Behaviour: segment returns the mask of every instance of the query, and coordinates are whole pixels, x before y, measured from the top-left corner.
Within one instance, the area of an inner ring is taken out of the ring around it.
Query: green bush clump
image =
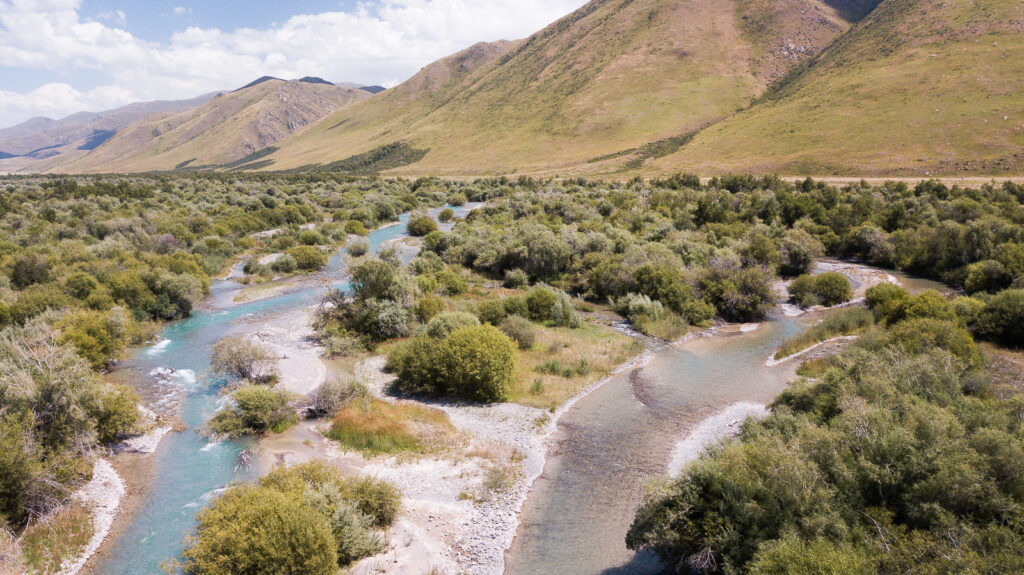
[[[447,295],[459,295],[465,293],[468,289],[468,282],[464,277],[450,270],[443,270],[434,275],[440,289]]]
[[[912,296],[900,286],[886,282],[868,288],[865,293],[865,300],[867,305],[874,313],[877,320],[891,322],[900,319],[904,302]]]
[[[197,526],[183,554],[183,571],[190,575],[222,575],[242,573],[299,573],[311,575],[337,573],[338,569],[359,559],[379,553],[385,548],[378,530],[392,525],[400,509],[400,494],[391,484],[371,478],[345,478],[335,469],[321,462],[312,462],[286,468],[278,467],[257,483],[234,487],[197,515]]]
[[[826,272],[814,275],[805,274],[794,279],[788,288],[791,301],[803,307],[809,307],[819,304],[829,307],[851,300],[852,294],[852,288],[848,279],[843,274],[836,272]]]
[[[310,246],[316,246],[325,243],[324,237],[318,232],[314,230],[302,230],[298,236],[298,242],[303,245]]]
[[[417,300],[413,307],[413,312],[421,322],[428,322],[444,310],[445,308],[444,300],[436,295],[427,295]]]
[[[285,253],[293,258],[298,269],[306,271],[314,271],[323,268],[327,263],[327,258],[321,251],[314,247],[307,245],[303,245],[290,248]]]
[[[438,231],[438,226],[436,221],[427,214],[419,213],[410,216],[407,225],[407,230],[410,235],[420,237],[425,236],[432,232]]]
[[[980,338],[996,342],[1009,347],[1019,348],[1024,346],[1024,289],[1013,289],[1004,291],[990,298],[983,308],[978,313],[975,322],[975,330]]]
[[[287,392],[259,385],[240,387],[232,394],[233,404],[217,412],[207,425],[211,433],[235,437],[250,434],[261,434],[269,432],[281,433],[299,420],[290,403],[290,398]]]
[[[364,223],[358,220],[348,220],[345,224],[344,229],[345,233],[360,236],[365,236],[369,234],[369,231],[364,224]]]
[[[500,323],[498,328],[515,342],[520,350],[524,350],[532,348],[536,340],[537,331],[531,322],[525,318],[517,315],[506,316]]]
[[[521,289],[527,287],[529,284],[529,276],[524,270],[516,268],[516,269],[505,270],[503,286],[512,289]]]
[[[443,208],[439,213],[438,217],[438,221],[443,222],[450,222],[454,217],[454,211],[450,208]]]
[[[458,328],[442,340],[426,336],[417,338],[392,350],[388,357],[388,369],[398,376],[396,388],[405,393],[438,396],[452,395],[479,402],[504,401],[511,390],[515,361],[515,345],[510,338],[490,324]]]
[[[368,253],[370,248],[370,245],[368,240],[364,238],[359,238],[353,240],[346,245],[346,253],[353,257],[360,257]]]
[[[499,299],[490,299],[482,301],[478,304],[475,311],[477,316],[481,322],[498,326],[508,315],[503,301]]]
[[[444,339],[458,329],[465,327],[479,326],[480,322],[477,317],[467,312],[450,312],[440,314],[429,321],[426,330],[427,335],[436,339]]]

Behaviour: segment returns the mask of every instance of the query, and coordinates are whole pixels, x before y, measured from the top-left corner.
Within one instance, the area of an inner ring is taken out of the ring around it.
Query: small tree
[[[273,374],[275,357],[268,347],[245,338],[236,336],[230,336],[222,339],[213,346],[211,358],[211,368],[215,373],[230,377],[257,382],[267,382]]]
[[[852,291],[849,280],[843,274],[836,272],[827,272],[816,275],[814,279],[814,293],[824,306],[833,306],[850,300],[852,296]]]

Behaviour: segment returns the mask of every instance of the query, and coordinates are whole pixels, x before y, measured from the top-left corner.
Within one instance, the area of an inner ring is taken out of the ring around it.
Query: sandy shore
[[[319,387],[326,379],[327,369],[321,357],[324,349],[313,339],[314,333],[311,325],[312,315],[312,308],[301,311],[278,315],[251,326],[248,331],[252,337],[270,348],[278,358],[276,368],[279,379],[277,386],[297,395],[308,395]]]

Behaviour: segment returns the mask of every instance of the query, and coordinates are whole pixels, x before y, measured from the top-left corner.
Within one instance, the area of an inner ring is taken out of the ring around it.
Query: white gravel
[[[763,404],[740,402],[731,405],[704,420],[695,426],[687,437],[679,441],[676,445],[669,463],[667,473],[672,476],[678,475],[687,463],[697,459],[709,447],[719,442],[725,438],[734,436],[739,433],[742,422],[749,417],[760,419],[768,416],[770,412]]]
[[[90,507],[92,511],[93,536],[78,557],[63,563],[58,575],[74,575],[83,567],[88,559],[97,551],[108,534],[125,491],[124,482],[108,461],[99,458],[94,465],[92,479],[72,496],[73,500],[80,502]]]

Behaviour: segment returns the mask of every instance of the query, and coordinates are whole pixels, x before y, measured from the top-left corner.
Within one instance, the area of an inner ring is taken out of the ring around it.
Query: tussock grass
[[[449,421],[446,414],[440,410],[410,402],[391,403],[375,398],[367,398],[350,402],[335,415],[327,436],[350,448],[361,452],[366,455],[392,454],[405,452],[424,453],[440,451],[455,438],[456,431]]]
[[[790,356],[815,344],[837,336],[856,334],[865,330],[874,323],[873,313],[863,308],[853,307],[835,311],[825,316],[822,321],[798,335],[783,342],[773,358],[777,360]]]

